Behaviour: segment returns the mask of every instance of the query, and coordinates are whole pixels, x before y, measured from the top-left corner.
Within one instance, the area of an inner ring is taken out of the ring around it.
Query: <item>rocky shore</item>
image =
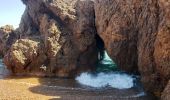
[[[8,69],[16,74],[28,74],[48,76],[69,77],[73,77],[83,71],[95,70],[95,66],[98,59],[98,53],[102,50],[98,46],[102,41],[104,44],[104,48],[112,59],[118,66],[122,70],[127,72],[140,74],[142,78],[141,80],[145,88],[148,92],[152,93],[161,98],[161,100],[168,100],[169,98],[170,92],[168,92],[170,89],[168,81],[170,81],[170,8],[170,4],[169,0],[96,0],[22,0],[26,7],[24,14],[23,14],[19,28],[15,30],[10,26],[0,28],[0,53],[4,58],[4,62]],[[97,37],[101,38],[99,42],[96,38]]]

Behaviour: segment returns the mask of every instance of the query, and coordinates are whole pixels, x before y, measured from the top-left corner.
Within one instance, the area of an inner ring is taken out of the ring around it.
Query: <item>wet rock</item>
[[[22,17],[20,25],[18,30],[20,36],[20,40],[19,40],[13,44],[10,50],[5,57],[5,63],[10,70],[14,70],[13,72],[17,73],[21,73],[26,72],[35,74],[39,72],[43,72],[46,76],[51,75],[65,77],[70,77],[83,70],[83,71],[92,69],[94,67],[97,60],[96,43],[95,39],[96,31],[95,26],[95,22],[94,3],[89,0],[84,1],[76,0],[64,0],[60,1],[56,0],[23,0],[24,4],[26,4],[26,9]],[[44,55],[42,61],[37,60],[40,55]]]
[[[14,31],[14,30],[13,26],[9,25],[4,26],[0,27],[0,56],[4,56],[4,55],[8,50],[12,44],[17,38],[17,35]]]
[[[170,5],[169,1],[163,0],[140,0],[142,1],[134,0],[96,0],[95,3],[96,25],[97,31],[98,33],[105,43],[106,48],[108,52],[111,57],[118,65],[121,69],[130,72],[139,72],[142,77],[142,81],[146,89],[151,92],[157,94],[162,92],[168,81],[170,77],[170,69],[169,71],[170,65],[170,45],[169,38],[170,40],[169,21],[170,16],[169,13],[170,9]]]

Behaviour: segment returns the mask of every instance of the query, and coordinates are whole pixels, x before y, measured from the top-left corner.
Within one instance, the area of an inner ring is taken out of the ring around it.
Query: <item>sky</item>
[[[13,25],[15,27],[13,28],[17,28],[18,27],[23,13],[25,9],[25,5],[20,1],[22,0],[0,0],[0,26],[3,26],[9,24],[9,25]]]

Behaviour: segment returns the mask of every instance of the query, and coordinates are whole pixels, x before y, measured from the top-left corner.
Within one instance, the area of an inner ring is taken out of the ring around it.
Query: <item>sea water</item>
[[[0,60],[0,67],[3,67],[4,66],[1,58]]]
[[[96,69],[97,74],[93,75],[95,74],[87,73],[88,72],[83,73],[79,76],[76,77],[76,81],[81,84],[88,86],[97,88],[108,87],[108,86],[113,88],[122,89],[128,89],[133,87],[134,85],[134,80],[135,80],[132,75],[129,75],[125,73],[121,72],[118,72],[114,70],[118,67],[116,65],[108,55],[106,51],[104,51],[104,59],[99,62],[98,63],[96,67],[97,71]]]
[[[118,70],[117,67],[117,66],[113,60],[112,62],[112,60],[107,53],[105,49],[104,54],[104,58],[96,64],[96,72],[109,72],[113,71]],[[100,57],[100,54],[99,55]]]

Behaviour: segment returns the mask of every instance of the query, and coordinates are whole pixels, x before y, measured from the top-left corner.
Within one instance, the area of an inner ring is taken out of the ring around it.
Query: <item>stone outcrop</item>
[[[98,59],[98,50],[97,45],[99,45],[96,39],[99,35],[102,39],[105,45],[105,47],[111,58],[115,61],[119,68],[125,71],[139,73],[141,74],[143,84],[146,89],[151,92],[160,95],[166,86],[170,77],[170,12],[170,4],[169,0],[22,0],[26,7],[26,9],[23,15],[18,31],[19,39],[11,47],[9,51],[5,56],[4,61],[8,68],[9,69],[16,73],[31,73],[35,74],[39,72],[50,77],[52,75],[66,77],[73,76],[82,70],[93,69]],[[169,89],[165,89],[166,92]]]
[[[170,22],[170,2],[167,0],[110,0],[95,0],[96,27],[98,33],[101,37],[105,43],[106,48],[108,52],[111,57],[118,65],[122,70],[133,72],[139,72],[142,77],[142,81],[144,85],[147,90],[155,93],[160,95],[167,83],[170,78],[170,40],[169,42],[170,36],[170,30],[169,26]]]
[[[170,80],[163,92],[161,98],[161,100],[169,100],[170,98]]]
[[[95,37],[96,35],[94,11],[94,3],[89,0],[84,1],[76,0],[23,0],[24,4],[26,4],[26,9],[22,17],[21,22],[19,28],[19,33],[20,39],[15,42],[12,46],[10,50],[7,54],[4,59],[5,64],[7,65],[8,69],[12,70],[15,73],[29,73],[36,74],[40,72],[40,75],[67,77],[75,76],[74,75],[82,70],[86,70],[93,69],[90,67],[94,67],[97,60],[96,43]]]
[[[0,27],[0,56],[4,56],[12,44],[17,38],[17,34],[16,33],[18,32],[14,32],[14,30],[13,26],[9,25],[4,26]]]
[[[42,53],[43,49],[40,44],[40,42],[33,40],[25,39],[21,39],[19,40],[18,40],[12,45],[8,54],[6,55],[4,60],[6,65],[8,66],[8,68],[12,70],[13,73],[23,73],[25,71],[35,71],[39,69],[35,67],[41,66],[41,65],[44,61],[46,58],[46,56]],[[10,68],[9,67],[10,65]]]

